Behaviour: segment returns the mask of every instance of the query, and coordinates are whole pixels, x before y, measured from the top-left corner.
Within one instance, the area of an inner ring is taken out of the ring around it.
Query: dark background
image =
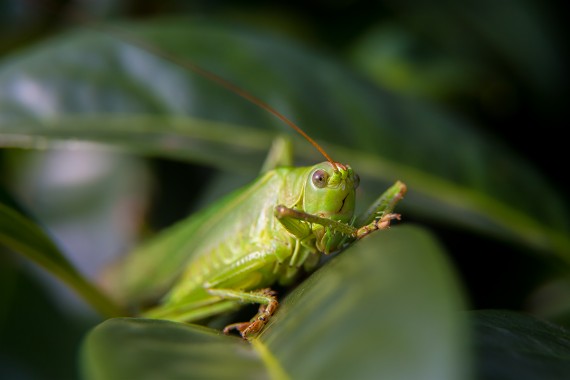
[[[508,142],[513,149],[531,160],[564,194],[570,187],[566,177],[563,126],[567,124],[566,109],[568,101],[568,38],[567,15],[563,1],[505,1],[500,6],[491,1],[466,1],[458,3],[451,1],[367,1],[363,0],[327,1],[275,1],[270,3],[262,1],[109,1],[87,2],[81,7],[81,2],[28,0],[23,1],[5,0],[2,6],[2,38],[0,48],[3,53],[23,47],[27,44],[75,23],[82,18],[89,20],[105,20],[125,18],[140,19],[172,14],[213,15],[258,25],[287,34],[319,49],[343,56],[347,53],[354,41],[374,26],[385,23],[394,23],[405,29],[419,41],[406,52],[410,57],[422,59],[422,55],[437,54],[450,58],[471,60],[487,69],[484,83],[477,87],[457,92],[450,96],[432,100],[445,104],[447,108],[478,122],[478,126]],[[533,40],[524,35],[513,35],[507,17],[521,18],[532,17],[549,39],[551,57],[526,57],[530,64],[521,66],[531,67],[536,77],[531,77],[510,61],[506,53],[499,50],[499,43],[494,43],[492,34],[496,33],[509,44],[521,50],[527,44],[529,53],[540,51],[532,48]],[[478,20],[467,20],[466,14],[473,14]],[[484,16],[495,16],[499,20],[485,19]]]

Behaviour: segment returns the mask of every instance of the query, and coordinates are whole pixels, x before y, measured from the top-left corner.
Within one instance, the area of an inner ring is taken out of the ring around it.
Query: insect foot
[[[227,335],[233,330],[237,330],[243,338],[247,340],[257,335],[267,323],[272,315],[274,314],[279,304],[275,297],[276,292],[268,288],[262,289],[256,292],[260,295],[267,297],[268,301],[268,305],[262,304],[260,307],[257,314],[248,322],[241,322],[228,325],[224,328],[223,333]]]
[[[382,216],[380,219],[376,220],[369,224],[360,228],[356,232],[356,239],[360,239],[374,231],[388,229],[392,220],[400,220],[402,215],[393,213],[389,213]]]

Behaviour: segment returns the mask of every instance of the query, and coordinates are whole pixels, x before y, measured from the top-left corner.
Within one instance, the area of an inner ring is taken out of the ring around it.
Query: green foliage
[[[0,182],[0,193],[0,248],[28,259],[69,286],[104,317],[136,316],[136,310],[124,311],[136,301],[159,297],[145,288],[129,291],[125,283],[141,280],[143,265],[160,266],[161,276],[146,281],[168,283],[187,258],[168,255],[184,246],[186,232],[196,226],[182,222],[155,235],[153,224],[165,225],[210,204],[256,175],[275,136],[289,133],[294,140],[296,164],[311,164],[323,158],[280,122],[248,102],[188,70],[116,37],[122,33],[161,49],[182,61],[187,59],[231,81],[280,110],[318,140],[335,160],[349,163],[363,179],[357,202],[361,209],[398,178],[411,189],[399,209],[406,225],[367,237],[328,262],[284,297],[278,312],[254,345],[205,327],[131,318],[88,321],[64,302],[66,327],[42,316],[42,311],[21,307],[26,301],[58,307],[47,281],[35,293],[41,302],[16,287],[18,276],[43,279],[11,253],[1,257],[0,335],[0,377],[20,371],[26,355],[36,371],[55,378],[63,376],[38,360],[48,349],[16,354],[15,336],[28,337],[32,331],[51,331],[56,325],[62,336],[77,337],[77,330],[90,328],[81,348],[81,374],[87,379],[158,378],[313,378],[468,379],[473,369],[478,378],[535,379],[561,378],[568,374],[566,330],[520,314],[489,311],[465,314],[472,289],[487,281],[486,274],[497,262],[480,262],[477,284],[459,276],[445,257],[459,259],[470,251],[469,243],[448,240],[450,234],[481,242],[476,253],[510,250],[523,263],[527,253],[535,254],[541,266],[524,272],[538,300],[532,312],[567,323],[568,310],[550,306],[565,305],[566,294],[540,292],[539,286],[556,277],[566,278],[570,254],[567,201],[544,174],[473,116],[448,111],[452,99],[470,100],[484,93],[487,102],[517,86],[527,89],[537,108],[556,91],[557,63],[555,46],[527,4],[509,8],[482,3],[472,13],[441,1],[445,24],[422,6],[390,9],[402,17],[364,30],[347,45],[348,60],[332,49],[326,54],[280,34],[296,23],[280,17],[281,32],[266,30],[255,16],[169,18],[112,24],[116,31],[107,34],[85,28],[61,33],[7,55],[0,64]],[[104,269],[101,257],[112,251],[130,251],[131,259]],[[77,161],[77,166],[51,166],[53,155],[64,151],[66,163]],[[526,35],[529,47],[510,43],[506,36]],[[422,35],[421,17],[437,27]],[[73,367],[76,358],[53,358]],[[34,316],[34,329],[19,313]],[[153,205],[152,189],[162,197]],[[175,211],[157,222],[163,210]],[[216,328],[232,315],[211,323]],[[514,73],[512,77],[500,70],[504,65]],[[411,225],[414,220],[435,231]],[[501,52],[494,62],[488,51]],[[84,152],[95,155],[83,164]],[[558,315],[546,315],[544,311],[557,309]],[[155,185],[144,176],[152,171]],[[497,23],[498,15],[513,15]],[[516,296],[529,297],[523,289]]]
[[[0,240],[7,247],[22,254],[59,278],[73,288],[93,306],[100,313],[107,316],[118,316],[125,313],[82,276],[69,262],[54,243],[36,223],[6,204],[0,203]]]
[[[142,379],[190,377],[195,378],[282,378],[303,379],[326,378],[334,379],[383,377],[393,379],[465,379],[468,371],[467,340],[464,317],[457,311],[462,308],[459,287],[440,248],[430,235],[421,229],[408,226],[394,229],[384,234],[375,234],[351,247],[315,273],[286,297],[279,310],[255,344],[191,325],[140,319],[113,319],[103,323],[91,332],[84,347],[85,377],[89,379],[116,379],[133,378]],[[415,278],[414,283],[406,280],[411,277]]]
[[[478,372],[482,378],[500,378],[508,380],[547,379],[561,379],[566,377],[570,370],[570,364],[568,357],[570,350],[570,335],[568,331],[556,325],[522,314],[510,311],[482,310],[471,314],[475,333],[475,347],[479,355],[479,361]]]

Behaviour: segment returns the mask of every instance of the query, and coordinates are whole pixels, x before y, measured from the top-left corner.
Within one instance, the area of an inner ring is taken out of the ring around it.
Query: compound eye
[[[312,181],[314,185],[318,188],[323,188],[327,185],[328,175],[328,174],[325,170],[319,169],[313,173],[312,177]]]
[[[353,183],[354,181],[354,189],[358,188],[358,187],[360,183],[360,179],[359,175],[355,173],[354,176]]]

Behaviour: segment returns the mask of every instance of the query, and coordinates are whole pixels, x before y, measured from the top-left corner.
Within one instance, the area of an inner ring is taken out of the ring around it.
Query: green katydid
[[[301,270],[314,270],[322,254],[329,254],[376,230],[388,228],[391,221],[401,217],[393,212],[395,205],[403,198],[407,186],[398,181],[376,200],[362,216],[354,218],[355,192],[360,179],[350,166],[335,161],[312,139],[294,123],[265,103],[216,75],[188,62],[180,62],[166,53],[118,31],[118,35],[134,44],[195,72],[217,83],[252,102],[280,119],[303,136],[325,157],[326,161],[310,167],[279,167],[268,170],[248,186],[236,191],[192,218],[200,218],[200,226],[186,239],[200,241],[193,245],[193,254],[179,278],[157,307],[142,313],[142,317],[157,318],[185,322],[197,321],[235,309],[246,303],[261,304],[258,313],[248,322],[231,324],[224,329],[224,334],[233,329],[238,330],[242,337],[248,339],[258,334],[279,306],[271,286],[276,283],[289,285]]]

